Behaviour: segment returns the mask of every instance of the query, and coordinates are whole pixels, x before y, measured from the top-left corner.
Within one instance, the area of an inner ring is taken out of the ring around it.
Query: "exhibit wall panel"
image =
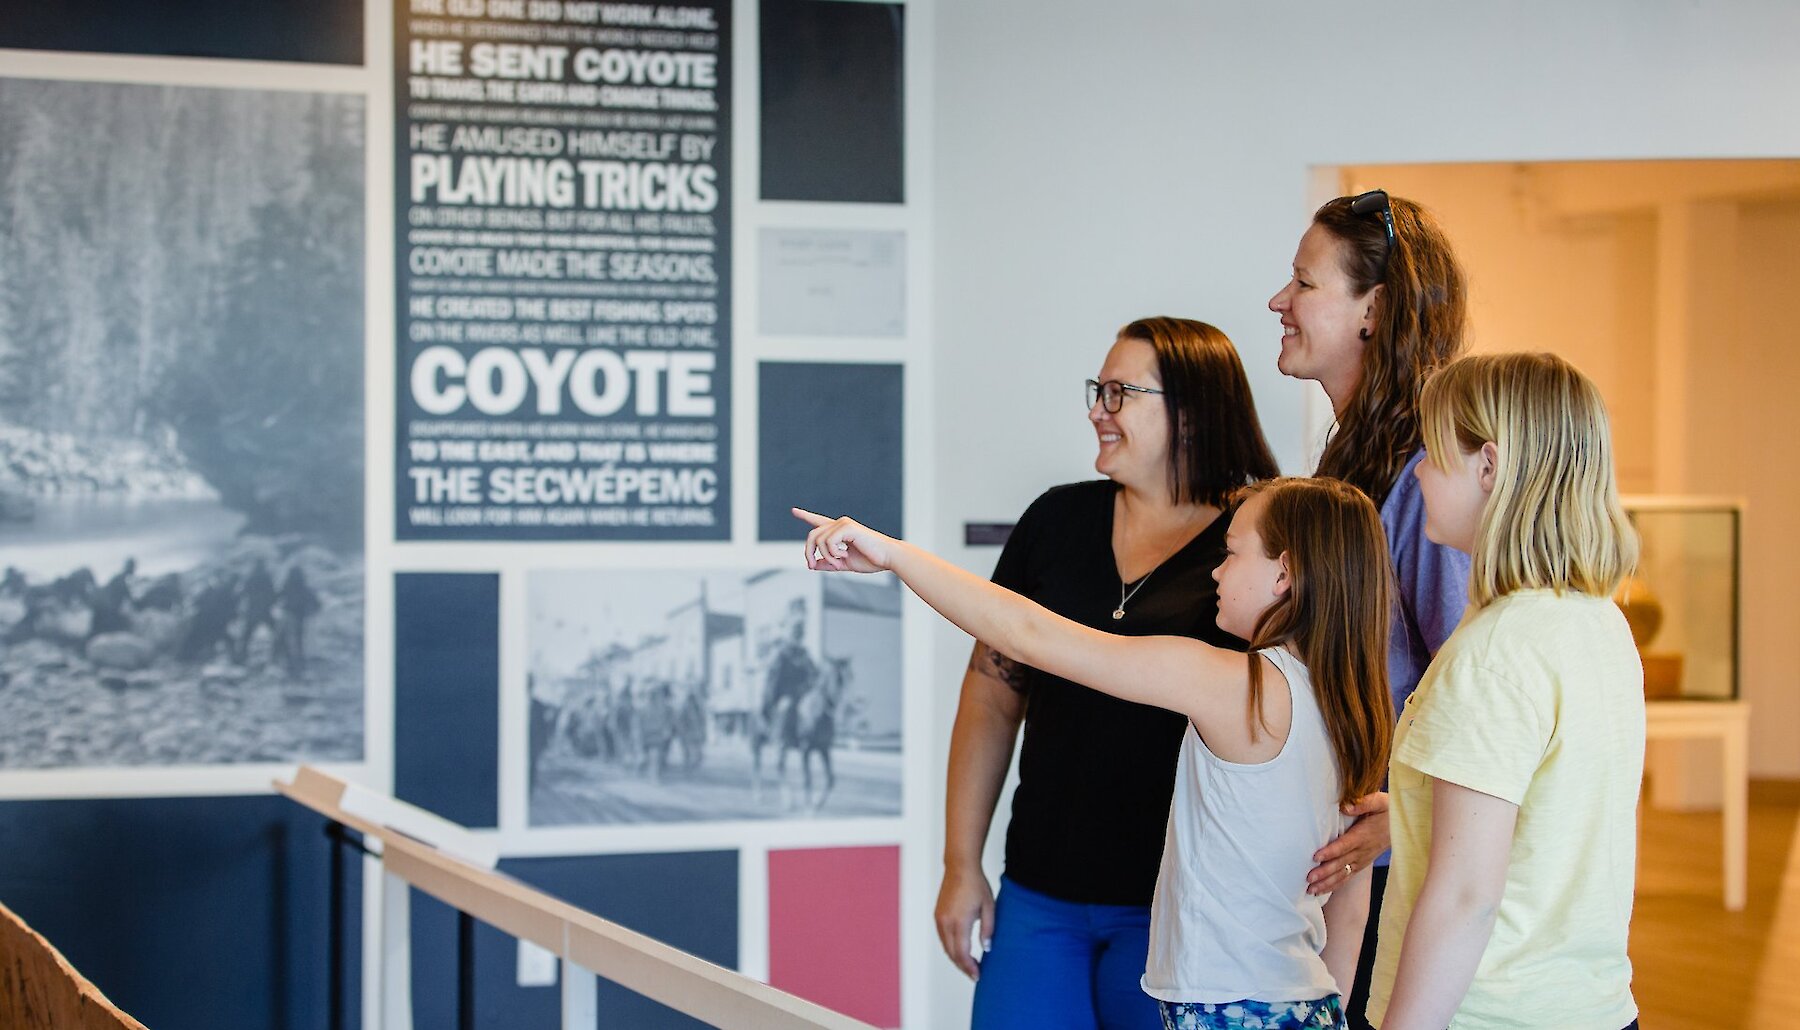
[[[42,9],[25,28],[63,33],[55,39],[0,40],[111,54],[6,50],[0,58],[5,220],[0,352],[4,352],[6,511],[0,530],[0,563],[15,570],[1,600],[10,724],[0,775],[6,818],[0,891],[120,1005],[154,1025],[277,1027],[325,1020],[328,845],[320,820],[270,793],[271,779],[308,760],[387,789],[392,679],[378,538],[365,537],[369,446],[382,416],[366,407],[367,355],[390,337],[370,328],[382,296],[368,274],[389,248],[366,230],[370,197],[388,191],[367,142],[385,120],[365,67],[362,4],[334,4],[330,16],[280,3],[232,17],[187,4],[149,34],[133,37],[130,11],[98,22],[73,9]],[[352,900],[342,970],[357,1019],[362,919]],[[362,890],[361,864],[350,861],[344,891],[352,899]],[[204,31],[182,36],[184,17],[207,20]]]
[[[21,23],[0,48],[0,468],[0,565],[18,567],[0,591],[0,659],[13,717],[0,733],[0,804],[7,808],[0,891],[125,1007],[195,1026],[314,1023],[323,1013],[324,937],[300,901],[322,891],[325,835],[299,832],[268,786],[302,760],[445,813],[495,837],[506,870],[618,921],[764,979],[771,963],[769,854],[868,847],[897,861],[865,900],[886,913],[928,913],[929,690],[930,626],[890,579],[839,590],[804,570],[782,506],[805,498],[878,507],[875,517],[931,540],[930,3],[719,0],[662,5],[400,3],[344,4],[275,51],[290,4],[239,14],[201,4],[206,34],[138,33],[98,8],[86,24]],[[247,969],[272,983],[264,1008],[196,1009],[170,994],[185,978],[103,943],[118,919],[176,939],[172,898],[203,911],[196,945],[145,952],[207,962],[226,981]],[[885,1023],[924,1025],[928,917],[865,929],[879,975],[852,993]],[[558,996],[533,957],[485,933],[477,942],[478,996],[545,1020]],[[413,923],[422,1014],[447,1012],[446,914],[422,903]],[[96,888],[107,868],[84,852],[141,839],[157,822],[169,852],[118,892]],[[353,987],[375,973],[378,905],[351,932],[352,1018],[380,1011]],[[686,1021],[602,991],[601,1017],[654,1027]],[[856,467],[792,460],[835,435]],[[244,907],[246,884],[278,876],[279,904]],[[805,883],[784,882],[783,913],[807,911]],[[379,898],[357,875],[345,897]]]

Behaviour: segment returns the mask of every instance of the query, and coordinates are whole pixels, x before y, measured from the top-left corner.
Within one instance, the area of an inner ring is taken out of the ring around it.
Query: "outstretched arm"
[[[814,527],[805,541],[807,566],[818,571],[893,572],[922,599],[952,623],[989,646],[1028,665],[1120,698],[1180,712],[1199,722],[1223,700],[1241,701],[1248,668],[1243,655],[1184,637],[1127,637],[1100,632],[1055,614],[1025,598],[959,568],[927,552],[843,518],[834,520],[796,508],[794,514]]]

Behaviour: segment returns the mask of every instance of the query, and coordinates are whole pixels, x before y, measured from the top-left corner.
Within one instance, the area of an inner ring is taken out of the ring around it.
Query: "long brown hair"
[[[1157,316],[1133,321],[1120,330],[1117,337],[1149,343],[1155,351],[1170,431],[1168,475],[1172,499],[1177,503],[1202,503],[1224,508],[1237,488],[1278,475],[1279,471],[1258,420],[1252,392],[1238,352],[1226,334],[1210,324],[1191,319]]]
[[[1264,495],[1266,500],[1257,529],[1268,558],[1286,557],[1291,589],[1260,616],[1250,638],[1248,712],[1253,737],[1263,718],[1261,649],[1284,644],[1305,664],[1337,759],[1343,804],[1380,789],[1387,767],[1395,718],[1388,684],[1387,651],[1393,592],[1385,536],[1376,507],[1365,494],[1339,480],[1286,478],[1248,487],[1243,496]]]
[[[1339,197],[1320,207],[1312,220],[1340,243],[1341,266],[1357,296],[1382,285],[1374,328],[1364,343],[1361,376],[1321,457],[1316,474],[1342,480],[1364,490],[1379,506],[1421,442],[1418,411],[1418,393],[1429,373],[1455,359],[1463,348],[1467,317],[1466,278],[1445,234],[1431,213],[1407,198],[1389,197],[1396,238],[1390,254],[1383,222],[1374,214],[1354,214],[1349,197]]]

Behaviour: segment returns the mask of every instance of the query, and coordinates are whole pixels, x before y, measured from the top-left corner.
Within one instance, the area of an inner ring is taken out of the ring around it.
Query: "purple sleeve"
[[[1396,704],[1410,694],[1432,658],[1456,628],[1466,608],[1470,568],[1470,556],[1451,548],[1431,542],[1425,535],[1425,508],[1413,470],[1425,453],[1421,450],[1408,462],[1382,506],[1381,515],[1387,535],[1400,600],[1390,644],[1390,670]]]
[[[1394,558],[1402,605],[1406,609],[1430,654],[1435,656],[1460,622],[1467,604],[1471,559],[1467,554],[1430,541],[1423,534],[1423,505],[1419,509],[1417,533],[1412,546],[1395,553]]]

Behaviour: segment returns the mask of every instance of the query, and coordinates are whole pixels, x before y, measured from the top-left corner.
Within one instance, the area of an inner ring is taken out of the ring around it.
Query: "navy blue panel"
[[[395,577],[395,796],[469,827],[497,826],[498,790],[498,576],[494,574],[400,574]]]
[[[0,802],[0,899],[40,932],[116,1004],[150,1027],[238,1030],[309,1028],[326,1026],[329,843],[322,819],[282,797],[115,799]],[[344,857],[346,1026],[360,1026],[361,861],[353,852]]]
[[[902,369],[899,365],[763,362],[759,371],[759,539],[766,541],[803,540],[807,528],[788,511],[793,505],[832,516],[848,515],[881,532],[902,536],[903,458]]]
[[[761,192],[764,200],[900,203],[904,201],[903,5],[888,3],[844,2],[837,0],[762,0],[760,8],[761,58]]]
[[[9,2],[0,23],[0,47],[69,51],[307,62],[358,65],[363,63],[363,0],[156,0],[56,0],[56,2]]]
[[[738,864],[736,851],[643,855],[591,856],[505,860],[500,870],[578,906],[728,968],[736,968],[738,937]],[[555,987],[517,987],[515,938],[477,922],[474,951],[476,1026],[521,1030],[553,1030],[560,1025],[560,990]],[[456,911],[414,890],[411,916],[414,1021],[420,1028],[456,1026]],[[604,979],[599,985],[599,1026],[655,1030],[704,1026]]]

